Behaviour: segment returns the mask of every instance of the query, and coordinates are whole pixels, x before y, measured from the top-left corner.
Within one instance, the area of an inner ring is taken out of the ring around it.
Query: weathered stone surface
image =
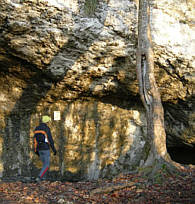
[[[52,157],[52,164],[51,171],[67,179],[80,178],[95,179],[99,177],[116,175],[120,172],[134,169],[142,164],[148,153],[148,148],[146,136],[144,111],[138,96],[138,90],[135,66],[136,62],[137,24],[137,1],[122,0],[101,0],[94,8],[95,13],[89,11],[85,0],[54,0],[50,1],[42,0],[1,0],[0,5],[0,149],[1,155],[0,170],[5,176],[16,175],[26,175],[36,171],[40,164],[36,162],[36,157],[32,153],[32,132],[42,114],[49,114],[53,117],[54,111],[61,111],[61,121],[52,121],[51,126],[58,149],[58,157]],[[193,17],[194,13],[192,1],[170,0],[155,0],[152,5],[151,26],[155,57],[155,69],[157,82],[160,90],[165,110],[165,120],[168,146],[176,146],[184,143],[191,146],[195,144],[194,130],[195,118],[193,111],[194,105],[194,52],[195,48],[194,37]]]
[[[154,49],[156,58],[156,64],[161,70],[159,76],[159,86],[162,87],[161,90],[162,99],[167,101],[171,100],[178,100],[178,98],[183,100],[188,97],[193,95],[193,88],[195,80],[195,57],[194,53],[195,47],[195,30],[193,26],[194,22],[194,12],[193,8],[192,1],[178,1],[178,5],[176,7],[177,1],[170,0],[172,1],[154,1],[151,20],[153,41],[154,45]]]

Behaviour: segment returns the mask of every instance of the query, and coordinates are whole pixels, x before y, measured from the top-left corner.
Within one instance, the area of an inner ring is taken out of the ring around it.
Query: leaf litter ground
[[[138,174],[123,174],[111,180],[106,179],[102,179],[95,181],[66,182],[56,181],[42,181],[41,183],[14,181],[0,181],[0,204],[29,204],[33,203],[46,204],[53,204],[57,203],[68,204],[162,204],[195,204],[195,193],[194,188],[195,184],[194,177],[195,173],[193,169],[188,169],[183,172],[183,175],[162,175],[153,181],[142,175]]]

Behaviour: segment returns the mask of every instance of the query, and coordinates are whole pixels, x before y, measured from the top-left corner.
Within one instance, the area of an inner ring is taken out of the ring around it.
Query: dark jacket
[[[55,153],[53,154],[56,154],[56,150],[55,148],[53,139],[51,133],[50,129],[45,123],[41,123],[35,128],[34,133],[34,149],[35,153],[38,153],[39,150],[49,150],[51,146],[53,152]]]

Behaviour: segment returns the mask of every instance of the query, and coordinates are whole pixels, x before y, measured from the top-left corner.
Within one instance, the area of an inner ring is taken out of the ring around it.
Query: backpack
[[[47,131],[41,130],[35,130],[34,133],[34,149],[35,153],[37,153],[37,149],[38,145],[45,143],[49,144],[48,136],[46,132]]]

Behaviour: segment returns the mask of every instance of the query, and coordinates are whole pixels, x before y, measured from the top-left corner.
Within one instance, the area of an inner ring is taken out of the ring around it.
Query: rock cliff
[[[141,165],[146,157],[148,150],[146,135],[146,121],[143,107],[139,98],[136,76],[137,10],[137,1],[130,0],[47,0],[1,0],[0,5],[0,125],[0,152],[1,156],[0,169],[4,176],[34,174],[40,165],[32,151],[32,143],[33,129],[38,123],[42,114],[49,114],[52,118],[51,127],[58,151],[58,157],[52,157],[51,173],[67,179],[94,179],[116,175],[122,171],[130,171]],[[151,7],[151,25],[153,45],[155,57],[155,73],[164,106],[167,138],[167,146],[172,147],[186,145],[192,148],[195,143],[194,130],[195,126],[194,101],[194,62],[195,40],[193,0],[153,0]],[[60,119],[55,121],[54,113],[60,113]]]

